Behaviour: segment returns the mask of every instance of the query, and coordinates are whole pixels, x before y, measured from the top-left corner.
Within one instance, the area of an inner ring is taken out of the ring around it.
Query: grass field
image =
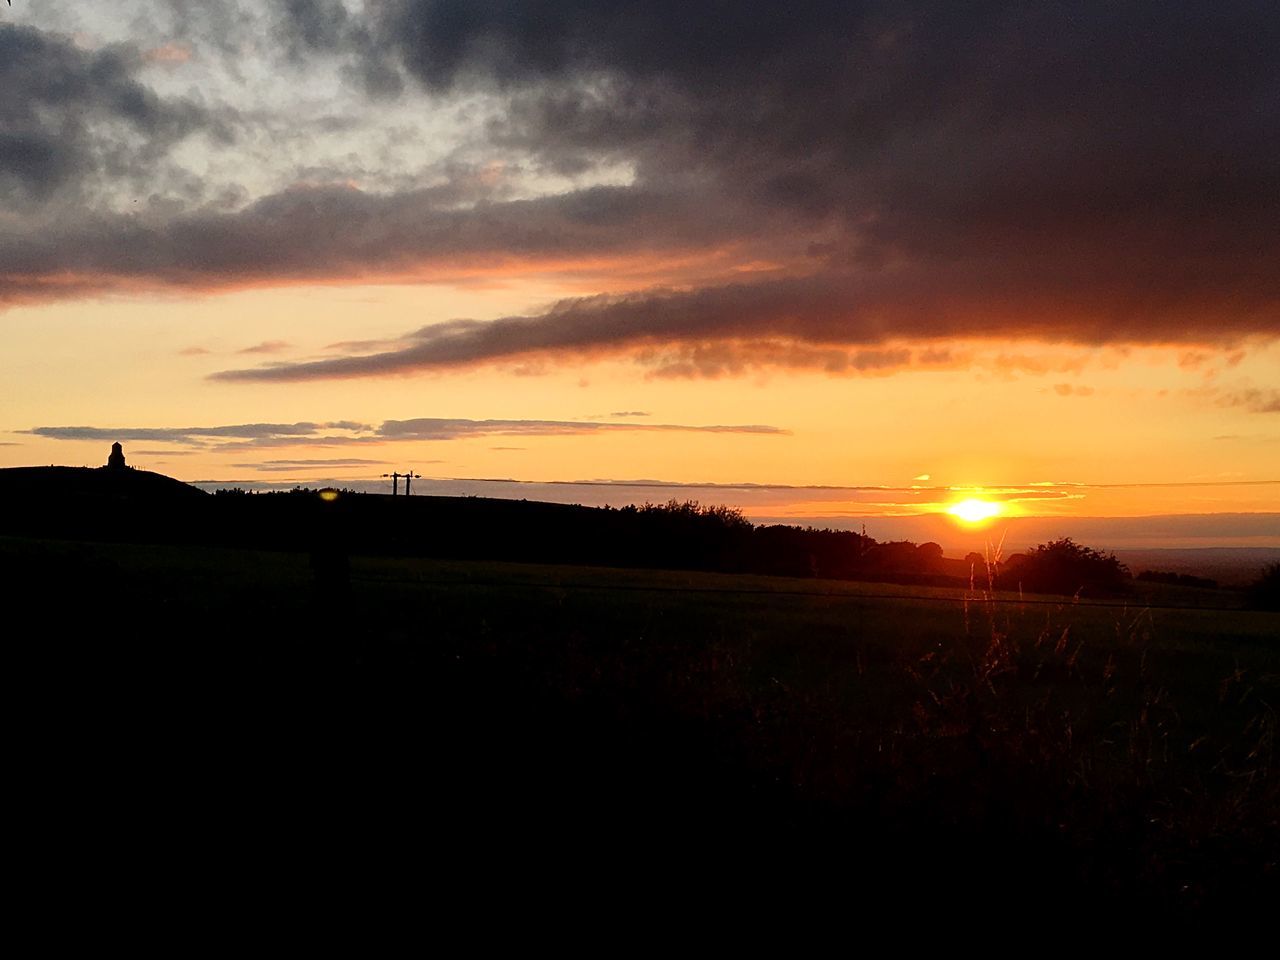
[[[0,572],[11,645],[27,663],[25,735],[50,783],[90,783],[144,836],[158,830],[208,851],[295,848],[295,857],[419,855],[457,889],[545,891],[547,864],[567,870],[577,897],[662,890],[736,889],[741,896],[806,895],[1061,917],[1069,907],[1099,914],[1258,915],[1280,892],[1280,779],[1274,751],[1280,690],[1280,615],[1175,606],[1186,598],[1157,584],[1133,602],[1102,605],[890,585],[665,572],[353,557],[348,581],[318,586],[307,554],[0,539]],[[76,842],[104,843],[91,816]],[[71,802],[66,789],[50,791],[52,807]]]

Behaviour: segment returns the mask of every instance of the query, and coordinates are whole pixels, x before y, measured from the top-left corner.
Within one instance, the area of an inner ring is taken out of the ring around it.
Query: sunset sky
[[[132,464],[190,481],[372,483],[394,469],[423,474],[422,489],[618,503],[674,497],[740,505],[753,517],[824,523],[939,512],[978,489],[1016,517],[1195,517],[1198,541],[1280,546],[1280,11],[1276,2],[1121,3],[681,2],[314,0],[236,2],[15,0],[0,18],[0,465],[101,464],[117,439]]]

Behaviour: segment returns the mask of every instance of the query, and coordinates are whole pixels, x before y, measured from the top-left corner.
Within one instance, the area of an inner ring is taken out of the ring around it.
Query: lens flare
[[[966,523],[977,524],[1002,514],[1002,506],[998,503],[971,498],[959,502],[949,507],[946,512]]]

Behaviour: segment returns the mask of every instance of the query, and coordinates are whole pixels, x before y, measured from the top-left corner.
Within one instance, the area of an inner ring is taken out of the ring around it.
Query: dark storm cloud
[[[738,341],[800,343],[790,362],[835,372],[896,368],[879,346],[893,339],[1024,337],[1080,343],[1214,342],[1280,334],[1280,144],[1280,8],[1272,3],[1001,3],[796,2],[785,4],[465,0],[388,0],[356,18],[332,0],[276,4],[276,39],[292,58],[335,58],[363,77],[412,78],[403,95],[442,99],[484,91],[507,105],[483,132],[491,146],[565,174],[620,160],[636,171],[634,184],[514,202],[463,200],[446,188],[379,194],[333,188],[290,189],[232,213],[200,212],[157,221],[82,218],[39,236],[0,236],[0,302],[150,285],[211,288],[306,279],[441,278],[465,264],[499,268],[574,258],[659,258],[665,253],[742,247],[787,264],[787,278],[745,285],[724,274],[669,291],[565,301],[545,313],[427,329],[402,349],[266,370],[228,372],[226,380],[357,376],[487,361],[521,354],[673,348],[654,368],[661,375],[720,375],[755,363]],[[53,178],[59,166],[26,162]]]
[[[282,20],[279,26],[279,34],[285,41],[293,55],[301,57],[308,51],[335,52],[356,42],[358,38],[352,36],[354,25],[344,5],[338,0],[278,0]]]
[[[264,197],[240,212],[224,213],[207,209],[162,220],[105,214],[59,222],[31,237],[0,233],[0,303],[49,296],[54,289],[70,295],[114,287],[163,286],[204,289],[266,282],[407,275],[419,279],[438,279],[470,265],[493,270],[510,263],[633,254],[644,250],[696,247],[726,239],[730,227],[720,215],[692,218],[673,196],[650,195],[638,190],[600,187],[559,196],[458,209],[451,190],[430,188],[397,195],[370,194],[345,186],[297,187]]]
[[[404,85],[401,69],[395,62],[379,53],[375,39],[364,19],[350,15],[340,0],[277,0],[275,35],[281,41],[288,56],[295,61],[303,61],[315,54],[343,57],[345,61],[344,76],[357,82],[366,93],[375,98],[392,97],[402,92]]]
[[[1274,175],[1275,122],[1277,12],[1272,4],[1249,2],[1203,4],[1082,2],[1071,4],[850,3],[845,0],[746,5],[560,0],[513,5],[502,0],[404,0],[381,5],[383,42],[428,88],[441,91],[495,83],[517,98],[502,132],[549,152],[634,149],[651,181],[689,171],[720,179],[729,170],[759,199],[841,214],[870,213],[947,223],[960,211],[1040,228],[1042,214],[1072,220],[1115,204],[1176,207],[1179,189],[1194,185],[1193,207],[1251,196]]]
[[[74,188],[82,179],[98,174],[116,174],[151,163],[170,146],[199,129],[227,136],[226,127],[200,105],[188,100],[161,98],[134,77],[143,57],[129,47],[110,47],[96,51],[80,49],[68,38],[24,26],[0,24],[0,135],[0,201],[11,206],[46,200],[62,188]],[[56,257],[44,265],[45,270],[55,269]]]
[[[1280,9],[1269,3],[1000,3],[796,2],[783,5],[561,0],[512,5],[501,0],[402,0],[381,5],[382,45],[430,90],[447,91],[489,85],[509,92],[512,108],[493,136],[535,150],[554,166],[571,168],[604,153],[635,159],[641,183],[685,191],[691,204],[739,203],[759,217],[779,208],[831,234],[812,248],[832,264],[875,272],[890,323],[900,300],[929,311],[985,299],[1006,332],[1091,341],[1119,338],[1146,340],[1213,338],[1224,318],[1229,327],[1273,334],[1280,328],[1280,239],[1280,60]],[[773,332],[786,332],[791,317],[774,316]]]

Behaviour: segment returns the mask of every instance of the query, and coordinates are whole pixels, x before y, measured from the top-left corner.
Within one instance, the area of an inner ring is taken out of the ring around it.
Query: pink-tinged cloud
[[[184,43],[168,43],[150,49],[144,52],[143,57],[144,61],[151,64],[174,65],[187,63],[192,59],[193,55],[192,47]]]

